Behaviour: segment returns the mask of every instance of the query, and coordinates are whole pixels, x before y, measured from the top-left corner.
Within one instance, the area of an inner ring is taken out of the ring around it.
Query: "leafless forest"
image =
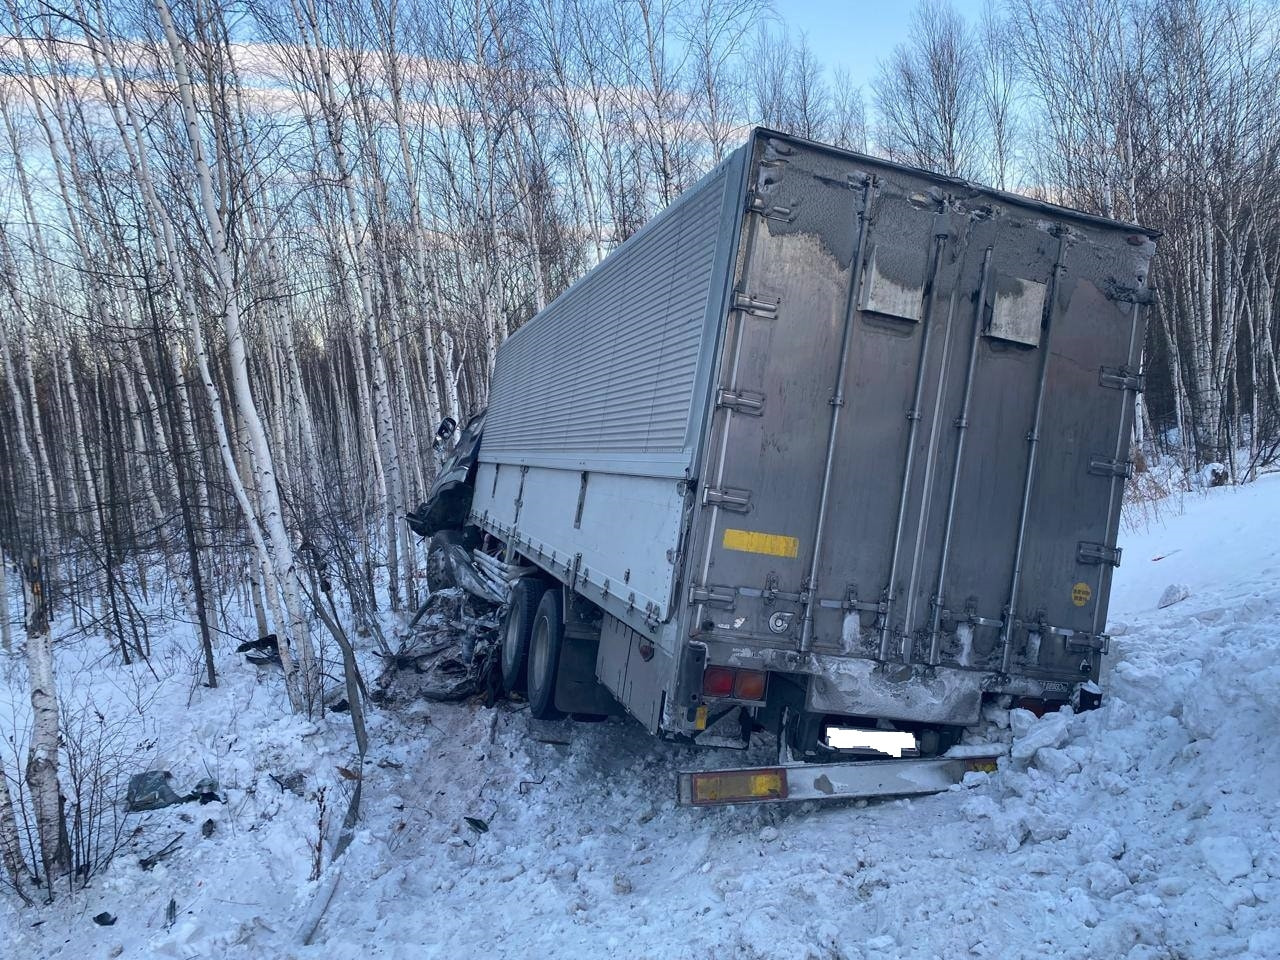
[[[884,54],[866,89],[827,68],[766,0],[3,0],[0,57],[0,594],[5,650],[24,640],[37,728],[25,770],[0,772],[0,814],[11,808],[6,783],[29,791],[47,875],[67,871],[73,858],[58,794],[59,720],[48,623],[56,615],[109,640],[112,657],[146,662],[150,611],[167,606],[204,650],[204,682],[216,684],[213,650],[234,632],[228,608],[252,608],[260,633],[278,632],[294,709],[317,709],[320,645],[346,643],[344,622],[384,645],[375,611],[411,609],[420,593],[421,556],[403,521],[433,478],[432,432],[443,415],[463,419],[482,406],[496,345],[743,140],[757,123],[1162,229],[1137,442],[1149,463],[1222,464],[1242,483],[1280,454],[1280,8],[1263,0],[1007,0],[967,23],[942,2],[915,7],[908,43]],[[0,839],[11,874],[20,870],[11,816]]]

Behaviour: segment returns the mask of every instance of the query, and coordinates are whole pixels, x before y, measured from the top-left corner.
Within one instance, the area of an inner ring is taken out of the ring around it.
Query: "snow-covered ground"
[[[334,869],[311,883],[318,787],[326,787],[327,849],[346,807],[350,783],[337,769],[354,763],[348,720],[337,714],[318,724],[287,715],[277,678],[224,651],[220,689],[194,688],[180,659],[159,664],[160,686],[141,671],[108,666],[88,643],[62,646],[64,690],[78,670],[77,695],[116,705],[150,699],[136,733],[157,740],[144,765],[172,769],[180,791],[209,774],[221,781],[228,803],[181,806],[129,817],[130,843],[88,890],[45,909],[0,904],[5,955],[17,957],[622,957],[864,958],[1041,957],[1167,959],[1280,956],[1280,478],[1270,475],[1247,487],[1214,490],[1165,505],[1163,520],[1123,534],[1124,562],[1117,575],[1103,708],[1080,716],[990,715],[1012,728],[1015,758],[945,795],[868,805],[742,807],[693,812],[674,806],[674,771],[717,758],[654,741],[630,723],[564,724],[568,745],[531,739],[525,711],[468,705],[400,704],[372,713],[362,820],[313,946],[298,946],[297,929]],[[137,861],[177,835],[182,848],[148,872]],[[1157,603],[1170,585],[1186,586],[1190,596],[1162,609]],[[297,794],[277,784],[300,770],[305,779]],[[118,916],[115,926],[97,927],[90,918],[104,910]]]

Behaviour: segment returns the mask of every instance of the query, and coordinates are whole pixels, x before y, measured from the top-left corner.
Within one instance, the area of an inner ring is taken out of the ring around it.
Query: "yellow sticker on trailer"
[[[788,558],[798,557],[799,543],[797,538],[781,535],[728,528],[724,531],[722,543],[724,548],[732,550]]]
[[[1077,607],[1083,607],[1090,601],[1092,594],[1092,590],[1089,584],[1085,582],[1078,582],[1072,587],[1071,597],[1073,604]]]

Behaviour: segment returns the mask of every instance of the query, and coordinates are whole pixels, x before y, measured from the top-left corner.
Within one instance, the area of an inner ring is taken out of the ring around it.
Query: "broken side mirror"
[[[457,423],[455,419],[451,417],[446,417],[442,421],[437,429],[433,443],[433,449],[440,450],[445,446],[457,430]]]

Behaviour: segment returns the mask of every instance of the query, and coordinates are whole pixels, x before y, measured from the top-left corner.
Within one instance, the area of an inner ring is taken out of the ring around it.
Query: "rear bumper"
[[[678,781],[678,800],[682,805],[705,806],[740,803],[872,798],[919,795],[942,792],[961,782],[967,772],[992,770],[1005,749],[993,745],[989,747],[964,747],[940,758],[869,761],[823,764],[790,764],[774,767],[680,773]]]
[[[829,657],[819,657],[809,681],[806,708],[812,712],[963,726],[972,725],[979,720],[982,702],[984,673],[940,667],[929,669],[890,665],[888,669],[873,660]]]
[[[707,663],[807,676],[805,707],[810,712],[967,727],[979,721],[983,696],[1004,694],[1035,699],[1067,702],[1082,677],[1035,677],[1019,674],[1005,677],[994,671],[890,662],[884,663],[868,658],[812,653],[805,655],[792,649],[705,636],[699,639],[707,647]]]

